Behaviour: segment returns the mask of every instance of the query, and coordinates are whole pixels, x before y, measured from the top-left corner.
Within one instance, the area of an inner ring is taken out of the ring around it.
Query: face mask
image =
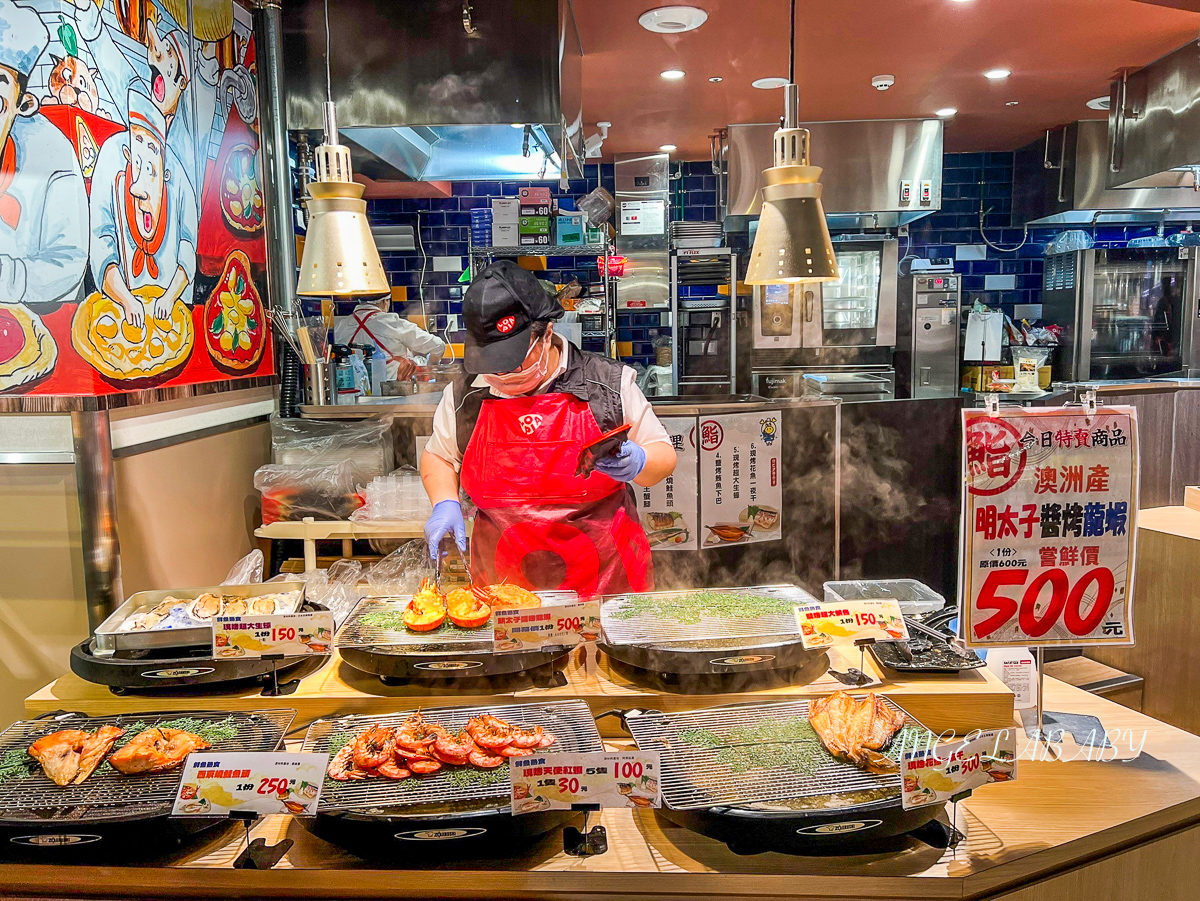
[[[534,390],[544,381],[546,374],[550,341],[547,337],[543,344],[542,352],[535,364],[519,371],[500,374],[490,374],[484,376],[485,381],[496,390],[508,396],[516,396],[528,393]]]

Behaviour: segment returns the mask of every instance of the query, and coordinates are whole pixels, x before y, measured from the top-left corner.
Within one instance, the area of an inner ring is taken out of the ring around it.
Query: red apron
[[[485,399],[462,461],[461,483],[478,508],[471,538],[472,571],[476,578],[488,583],[505,582],[536,590],[576,590],[582,597],[653,589],[651,551],[628,486],[595,471],[587,478],[574,476],[580,447],[602,434],[588,403],[571,394],[551,393],[526,397]]]

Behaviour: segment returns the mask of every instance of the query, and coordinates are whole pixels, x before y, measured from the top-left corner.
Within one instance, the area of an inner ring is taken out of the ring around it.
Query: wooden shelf
[[[351,542],[355,539],[372,538],[411,539],[424,537],[424,520],[352,522],[343,520],[326,521],[307,518],[301,521],[281,521],[263,525],[255,529],[254,535],[259,539],[294,540],[303,540],[305,571],[314,571],[317,567],[316,541],[339,540],[343,541],[342,556],[348,558],[352,556]]]

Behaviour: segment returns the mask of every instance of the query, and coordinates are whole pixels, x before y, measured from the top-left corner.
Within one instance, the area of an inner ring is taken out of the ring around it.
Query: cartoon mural
[[[189,0],[0,0],[0,393],[87,395],[272,373],[273,360],[261,290],[265,262],[253,37],[249,12],[227,0],[191,0],[193,27],[187,28]]]

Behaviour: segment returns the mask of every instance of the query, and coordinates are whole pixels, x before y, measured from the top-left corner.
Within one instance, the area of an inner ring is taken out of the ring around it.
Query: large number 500
[[[1114,592],[1115,579],[1110,569],[1100,567],[1083,574],[1073,586],[1064,570],[1057,568],[1041,571],[1026,588],[1020,601],[999,593],[1000,588],[1025,585],[1031,572],[1023,569],[999,570],[989,573],[978,595],[975,606],[979,612],[995,610],[994,614],[973,625],[976,639],[984,639],[1017,616],[1022,633],[1031,638],[1038,638],[1046,634],[1062,619],[1071,635],[1087,635],[1099,626],[1108,611]],[[1035,607],[1047,586],[1050,592],[1049,603],[1039,616]],[[1083,610],[1085,592],[1094,584],[1097,594],[1087,612]]]

